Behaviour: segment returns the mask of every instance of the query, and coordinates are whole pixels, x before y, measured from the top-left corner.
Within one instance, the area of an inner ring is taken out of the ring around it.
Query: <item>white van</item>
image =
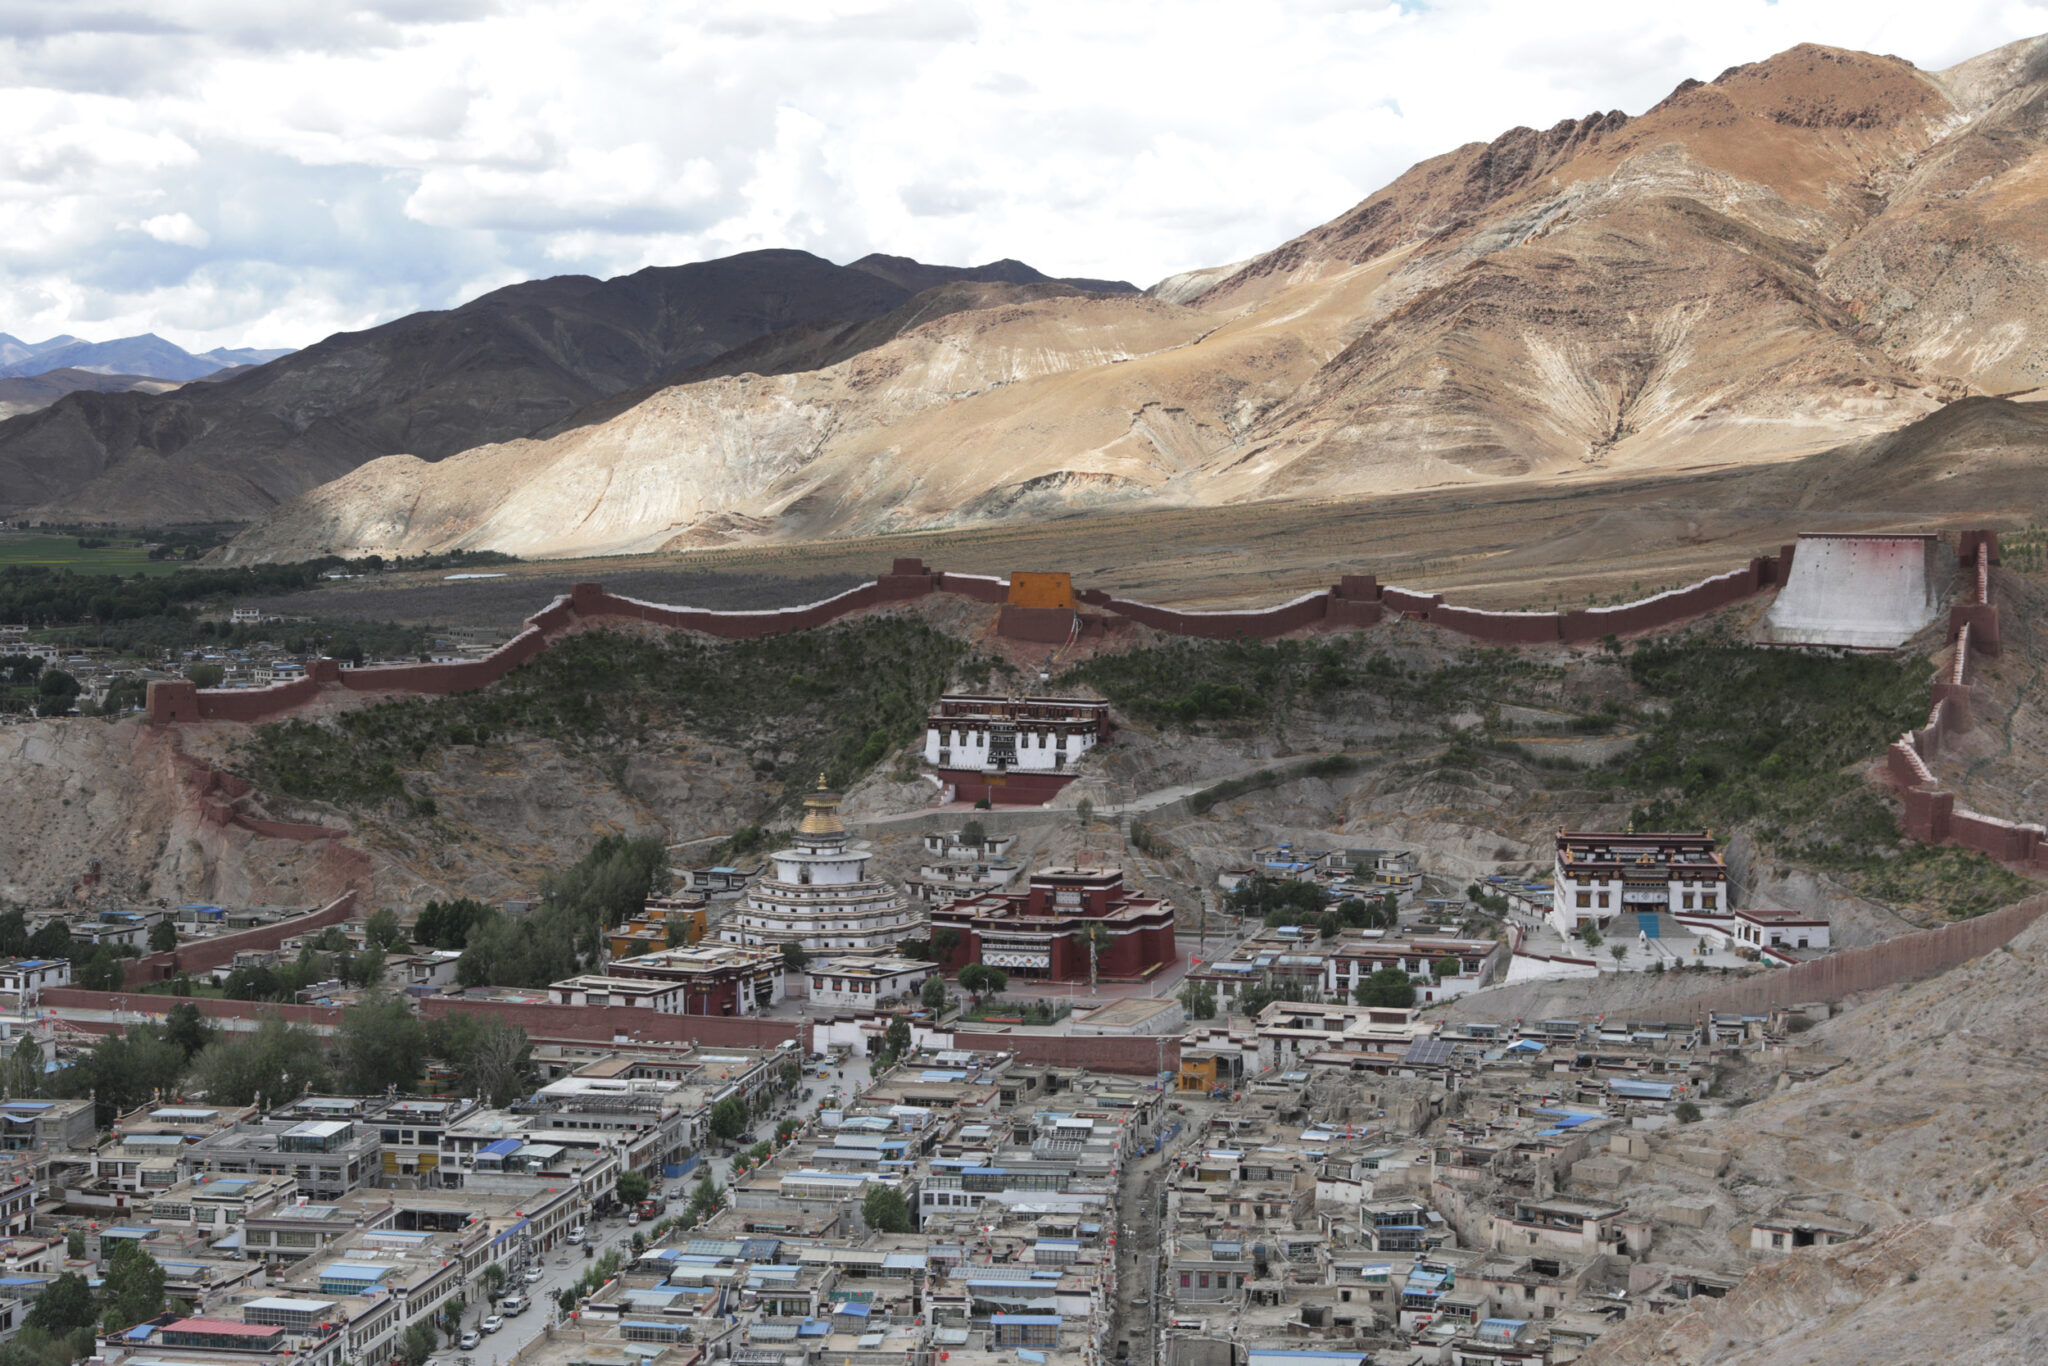
[[[499,1304],[499,1308],[504,1315],[515,1316],[524,1312],[529,1306],[529,1302],[524,1295],[515,1293],[502,1299]]]

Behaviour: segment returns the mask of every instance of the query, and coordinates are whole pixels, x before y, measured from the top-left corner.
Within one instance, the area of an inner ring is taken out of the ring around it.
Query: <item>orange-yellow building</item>
[[[677,947],[692,947],[704,938],[708,928],[707,899],[700,894],[648,897],[641,914],[608,932],[610,956],[615,960]]]

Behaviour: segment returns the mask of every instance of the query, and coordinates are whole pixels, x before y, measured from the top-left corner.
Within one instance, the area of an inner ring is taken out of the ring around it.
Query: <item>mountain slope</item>
[[[765,251],[602,281],[573,275],[509,286],[450,311],[415,314],[362,333],[342,334],[199,390],[158,397],[75,394],[39,413],[0,424],[0,498],[8,508],[33,506],[116,519],[250,516],[376,456],[403,450],[432,460],[481,442],[523,435],[599,399],[807,318],[866,318],[892,309],[909,295],[899,286],[796,251]]]
[[[1048,298],[954,315],[939,332],[915,327],[849,359],[822,330],[705,374],[820,363],[801,380],[748,389],[708,377],[590,414],[553,450],[475,451],[460,473],[409,469],[339,486],[251,534],[244,551],[281,556],[313,549],[414,551],[458,544],[537,554],[579,554],[578,526],[606,527],[589,548],[862,533],[999,520],[1122,503],[1201,506],[1273,498],[1359,498],[1431,486],[1612,478],[1789,460],[1902,427],[1969,393],[2021,391],[2048,381],[2048,340],[2033,290],[2048,274],[2048,166],[2037,175],[2048,62],[2039,39],[1936,74],[1895,59],[1807,45],[1678,89],[1641,117],[1605,112],[1468,146],[1421,164],[1341,217],[1249,262],[1163,281],[1152,297]],[[609,469],[606,487],[561,477],[568,465]],[[347,526],[401,535],[399,541],[347,540]],[[445,510],[423,521],[414,499]]]
[[[1140,292],[1129,282],[1075,278],[1053,279],[1025,263],[1007,258],[975,267],[951,267],[926,264],[904,257],[874,253],[850,263],[849,268],[866,272],[916,292],[955,283],[978,282],[1020,285],[1062,284],[1093,293],[1118,294]]]
[[[884,334],[851,334],[846,329],[904,306],[928,277],[969,293],[984,281],[1047,292],[1133,292],[1121,282],[1057,283],[1018,261],[963,268],[929,266],[900,257],[867,257],[868,268],[842,267],[800,251],[762,251],[601,281],[574,275],[510,286],[447,312],[415,314],[363,333],[344,334],[165,402],[80,398],[21,424],[0,423],[0,509],[39,505],[43,512],[141,521],[202,512],[211,517],[248,517],[377,456],[400,452],[431,460],[477,445],[584,423],[583,410],[620,411],[615,395],[644,396],[763,336],[792,331],[846,337],[830,354],[846,356]],[[227,364],[236,353],[220,352],[194,365]]]
[[[43,409],[69,393],[80,391],[164,393],[178,387],[178,383],[147,376],[102,373],[73,369],[59,369],[24,377],[0,379],[0,419]]]
[[[97,343],[66,337],[22,348],[27,354],[0,367],[0,373],[12,377],[29,377],[64,368],[106,374],[126,374],[181,382],[202,378],[241,363],[215,355],[195,355],[152,333]]]

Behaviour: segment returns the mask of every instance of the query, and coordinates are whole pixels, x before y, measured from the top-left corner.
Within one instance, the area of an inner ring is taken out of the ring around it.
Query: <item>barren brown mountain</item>
[[[1148,296],[955,299],[945,317],[857,337],[795,337],[542,439],[479,448],[434,466],[402,456],[374,463],[279,510],[238,543],[243,557],[486,546],[530,555],[561,555],[956,526],[1107,505],[1197,507],[1276,498],[1360,498],[1443,485],[1599,480],[1784,460],[1902,427],[1965,395],[2031,392],[2048,372],[2048,238],[2041,110],[2048,99],[2048,43],[2031,39],[1938,73],[1900,59],[1808,46],[1680,88],[1639,118],[1610,112],[1464,147],[1418,166],[1338,219],[1249,262],[1166,281]]]
[[[732,349],[777,332],[834,332],[898,309],[934,275],[966,290],[976,281],[1037,281],[1036,289],[1078,293],[1013,260],[966,268],[929,267],[908,259],[873,257],[845,268],[801,251],[770,250],[671,268],[651,268],[607,281],[569,275],[502,288],[452,310],[414,314],[361,333],[337,334],[303,351],[179,392],[49,394],[44,411],[0,424],[0,514],[34,508],[44,515],[146,523],[249,518],[375,457],[401,452],[431,460],[486,442],[527,435],[623,392],[645,396]],[[137,385],[71,385],[69,389],[134,389]],[[1092,288],[1129,291],[1129,286],[1082,281]]]

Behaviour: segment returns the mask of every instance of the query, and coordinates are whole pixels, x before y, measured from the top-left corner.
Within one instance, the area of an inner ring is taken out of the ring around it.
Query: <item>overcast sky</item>
[[[0,330],[33,340],[64,331],[95,340],[153,330],[189,347],[298,345],[537,275],[611,274],[772,246],[801,247],[842,263],[877,249],[955,265],[1015,256],[1053,274],[1155,279],[1256,253],[1337,214],[1419,159],[1522,123],[1539,127],[1598,109],[1642,112],[1677,84],[1808,41],[1894,53],[1933,69],[2048,28],[2048,0],[1727,0],[1683,5],[1647,0],[1508,0],[1089,3],[606,3],[602,0],[0,0]]]

